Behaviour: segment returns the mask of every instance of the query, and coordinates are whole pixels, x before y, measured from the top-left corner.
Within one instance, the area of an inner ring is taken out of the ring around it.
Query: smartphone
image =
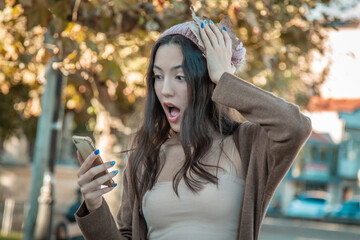
[[[84,160],[92,153],[96,150],[95,146],[91,138],[87,136],[73,136],[72,139],[73,142]],[[93,163],[93,166],[101,165],[103,162],[99,154],[98,156]],[[113,187],[115,183],[112,178],[103,184],[110,187]],[[109,173],[107,169],[105,171],[98,174],[93,178],[95,179]]]

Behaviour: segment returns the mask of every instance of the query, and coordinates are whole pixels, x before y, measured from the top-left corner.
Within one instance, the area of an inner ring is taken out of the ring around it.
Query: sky
[[[322,98],[334,98],[338,99],[345,98],[360,98],[360,25],[356,28],[342,28],[338,31],[333,30],[328,33],[327,51],[325,59],[318,57],[313,63],[313,67],[314,71],[320,71],[325,65],[330,64],[330,69],[329,74],[325,82],[321,87],[320,90]]]
[[[324,13],[330,16],[335,16],[344,21],[352,21],[357,20],[358,24],[357,26],[347,27],[338,27],[339,31],[334,30],[330,30],[328,34],[327,50],[325,58],[318,55],[313,63],[313,70],[317,72],[321,71],[325,66],[330,64],[330,71],[327,79],[320,89],[321,95],[324,98],[360,98],[360,0],[333,0],[329,6],[322,4],[318,4],[308,17],[310,19],[317,19],[322,18],[322,14]]]

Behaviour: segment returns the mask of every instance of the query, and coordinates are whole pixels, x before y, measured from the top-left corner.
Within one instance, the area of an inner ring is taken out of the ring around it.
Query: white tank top
[[[240,213],[244,184],[244,180],[239,178],[232,174],[232,170],[228,173],[218,175],[218,188],[215,184],[207,183],[202,190],[194,194],[185,184],[183,180],[179,184],[178,190],[180,198],[176,196],[172,186],[172,181],[164,182],[157,182],[151,190],[146,192],[142,201],[142,209],[148,228],[148,239],[155,239],[160,240],[164,239],[181,240],[191,239],[204,240],[218,239],[227,240],[235,240],[237,236],[238,225]]]

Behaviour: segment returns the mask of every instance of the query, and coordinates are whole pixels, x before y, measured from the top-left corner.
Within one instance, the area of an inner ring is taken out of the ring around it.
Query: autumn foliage
[[[136,128],[138,121],[133,121],[134,113],[137,117],[145,93],[144,78],[151,47],[163,30],[177,23],[191,19],[190,5],[196,10],[198,16],[207,16],[217,23],[227,14],[230,18],[236,31],[247,49],[247,64],[240,76],[247,80],[288,100],[305,106],[310,96],[317,94],[317,86],[324,79],[303,79],[309,69],[309,51],[322,51],[323,32],[324,22],[308,21],[306,16],[315,5],[315,1],[310,0],[282,1],[252,1],[248,0],[226,1],[170,1],[162,0],[144,1],[66,0],[62,1],[50,0],[7,0],[0,3],[0,139],[4,139],[14,133],[15,129],[22,129],[30,139],[34,139],[37,116],[41,115],[40,99],[45,81],[45,66],[53,59],[53,68],[60,69],[63,75],[67,77],[67,85],[64,91],[65,111],[74,111],[76,115],[75,131],[94,131],[98,111],[107,111],[112,118],[117,119],[126,127]]]

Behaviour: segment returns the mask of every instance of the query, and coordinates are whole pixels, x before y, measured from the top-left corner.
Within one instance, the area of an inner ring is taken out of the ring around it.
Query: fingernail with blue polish
[[[202,22],[201,24],[201,28],[204,28],[204,24]]]
[[[115,188],[117,185],[117,183],[115,183],[113,187]]]
[[[113,172],[115,175],[119,173],[119,171],[118,170],[114,170]]]
[[[223,29],[224,31],[228,31],[227,30],[224,26]]]
[[[94,153],[96,154],[94,155],[97,155],[99,154],[99,149],[98,149],[97,150],[96,149]]]
[[[115,161],[111,161],[110,164],[112,166],[114,166],[116,162]]]
[[[210,22],[211,24],[215,24],[214,23],[211,19]]]
[[[207,20],[203,21],[206,23],[204,24],[208,24]]]

